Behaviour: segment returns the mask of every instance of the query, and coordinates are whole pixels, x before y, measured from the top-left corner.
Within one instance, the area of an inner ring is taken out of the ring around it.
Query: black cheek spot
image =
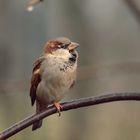
[[[77,58],[77,54],[76,53],[72,53],[72,56],[76,58]]]
[[[76,57],[71,57],[68,59],[72,62],[75,62],[76,61]]]

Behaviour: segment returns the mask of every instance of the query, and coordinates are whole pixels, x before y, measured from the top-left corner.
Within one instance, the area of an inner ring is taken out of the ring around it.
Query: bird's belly
[[[42,80],[38,87],[37,92],[37,96],[38,100],[40,100],[46,104],[52,104],[53,102],[57,102],[61,100],[68,90],[73,82],[73,74],[71,73],[68,74],[66,73],[56,75],[56,73],[52,74],[51,75],[53,76],[48,76],[47,80]]]

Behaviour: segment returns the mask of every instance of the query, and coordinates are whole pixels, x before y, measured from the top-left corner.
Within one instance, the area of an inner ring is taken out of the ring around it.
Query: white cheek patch
[[[56,50],[54,53],[53,51],[53,55],[54,55],[60,58],[65,58],[66,59],[70,57],[71,55],[67,49],[60,49]]]

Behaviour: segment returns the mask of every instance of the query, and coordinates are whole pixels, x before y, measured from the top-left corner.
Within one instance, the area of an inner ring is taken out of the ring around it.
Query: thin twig
[[[132,12],[135,16],[139,23],[140,23],[140,7],[138,7],[138,5],[135,0],[124,0],[125,2],[129,7]]]
[[[116,101],[122,101],[133,100],[137,101],[140,100],[140,93],[114,93],[112,94],[100,95],[100,96],[84,98],[75,100],[69,102],[65,102],[61,104],[62,106],[62,110],[60,111],[65,111],[73,109],[75,109],[83,107],[95,105],[105,103]],[[0,140],[4,140],[14,135],[24,129],[31,125],[35,122],[53,114],[56,113],[56,108],[54,106],[50,106],[47,110],[39,114],[30,116],[31,117],[26,118],[23,120],[15,124],[9,128],[0,133]]]

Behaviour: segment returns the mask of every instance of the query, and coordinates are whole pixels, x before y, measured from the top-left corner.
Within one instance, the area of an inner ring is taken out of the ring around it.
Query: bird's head
[[[49,54],[53,55],[57,57],[63,58],[65,57],[69,57],[70,60],[74,62],[77,59],[78,55],[77,51],[75,49],[80,45],[77,43],[73,42],[67,38],[63,37],[58,37],[60,38],[57,38],[53,40],[48,41],[45,46],[44,51],[44,53],[48,55]]]

